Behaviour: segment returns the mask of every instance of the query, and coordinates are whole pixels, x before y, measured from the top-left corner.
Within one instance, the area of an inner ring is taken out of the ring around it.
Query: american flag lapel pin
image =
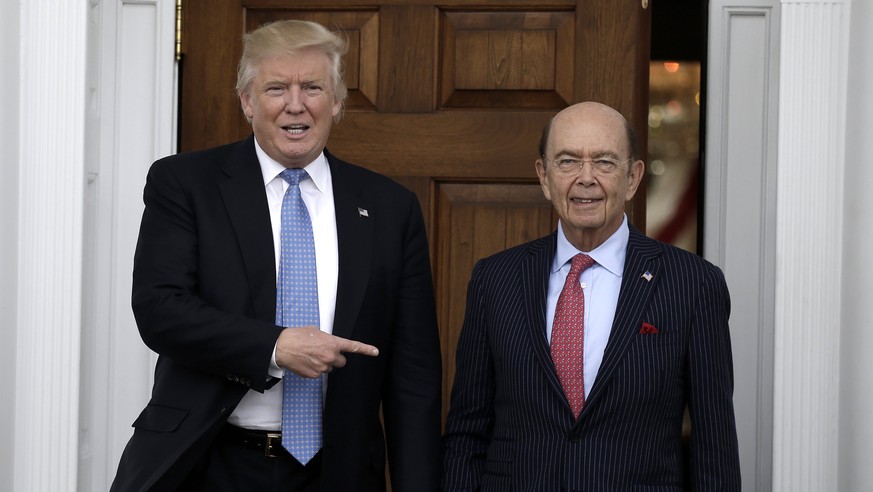
[[[645,273],[643,273],[641,277],[647,281],[647,282],[652,280],[653,276],[651,272],[647,270]]]
[[[368,212],[368,210],[360,207],[357,208],[360,217],[369,217]]]

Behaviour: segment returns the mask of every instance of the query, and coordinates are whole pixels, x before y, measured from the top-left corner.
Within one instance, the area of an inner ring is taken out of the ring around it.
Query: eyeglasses
[[[614,173],[619,167],[633,159],[632,157],[620,162],[614,158],[600,157],[586,160],[568,157],[564,157],[553,160],[544,159],[549,163],[554,164],[554,169],[558,172],[565,175],[575,175],[580,172],[586,162],[590,163],[595,174],[606,175]]]

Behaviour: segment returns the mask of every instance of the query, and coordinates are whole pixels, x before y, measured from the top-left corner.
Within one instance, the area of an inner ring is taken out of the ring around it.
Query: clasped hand
[[[276,345],[276,362],[278,366],[291,371],[300,376],[308,378],[315,378],[336,368],[344,367],[347,361],[343,353],[352,353],[370,356],[378,356],[379,352],[377,347],[354,340],[350,340],[323,332],[313,326],[306,326],[297,328],[287,328],[282,331]]]

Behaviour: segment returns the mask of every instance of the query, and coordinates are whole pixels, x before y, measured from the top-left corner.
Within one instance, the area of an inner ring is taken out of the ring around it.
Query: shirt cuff
[[[276,346],[274,345],[271,358],[270,367],[268,373],[271,377],[282,378],[285,371],[277,365],[276,358]]]

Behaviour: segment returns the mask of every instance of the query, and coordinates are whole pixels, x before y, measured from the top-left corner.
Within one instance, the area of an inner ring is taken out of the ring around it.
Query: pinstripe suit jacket
[[[733,378],[728,322],[730,299],[722,271],[702,258],[649,238],[631,226],[621,287],[612,329],[599,371],[578,421],[574,419],[551,360],[544,322],[549,269],[556,250],[556,234],[493,255],[476,264],[468,287],[466,315],[457,350],[457,370],[444,439],[444,490],[523,491],[553,491],[740,490],[740,472],[732,396]],[[692,423],[689,452],[684,451],[681,425],[687,403]],[[643,321],[654,326],[658,333],[640,333]]]

